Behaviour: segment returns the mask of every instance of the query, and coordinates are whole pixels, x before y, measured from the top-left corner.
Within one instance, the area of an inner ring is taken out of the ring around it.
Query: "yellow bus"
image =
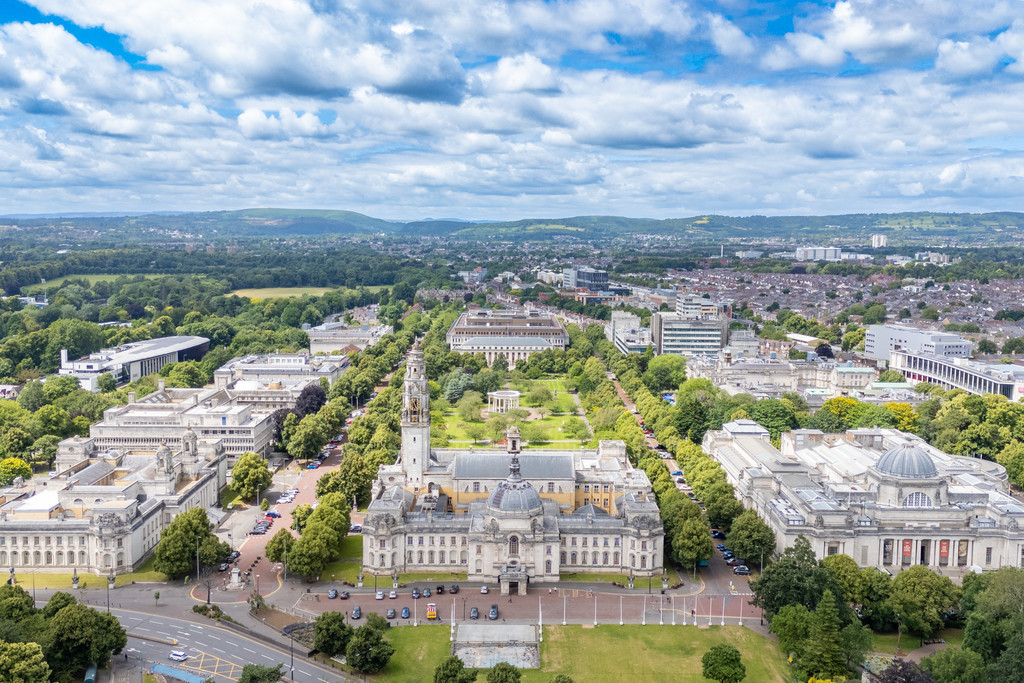
[[[429,603],[427,606],[427,620],[433,620],[437,619],[437,611],[435,603]]]

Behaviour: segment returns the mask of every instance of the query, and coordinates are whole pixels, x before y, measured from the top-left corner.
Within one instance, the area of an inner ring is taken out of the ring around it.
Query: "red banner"
[[[949,553],[949,540],[941,540],[940,543],[940,557],[948,557]]]
[[[912,540],[902,540],[903,556],[908,558],[912,553]]]

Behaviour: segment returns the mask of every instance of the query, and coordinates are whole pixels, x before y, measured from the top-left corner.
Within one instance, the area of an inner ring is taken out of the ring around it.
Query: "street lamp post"
[[[463,620],[465,621],[467,617],[466,611],[467,605],[467,599],[466,597],[462,597],[463,602],[464,610]]]
[[[115,580],[113,569],[111,569],[108,578],[106,595],[107,599],[107,609],[108,615],[110,612],[110,589],[113,585]]]

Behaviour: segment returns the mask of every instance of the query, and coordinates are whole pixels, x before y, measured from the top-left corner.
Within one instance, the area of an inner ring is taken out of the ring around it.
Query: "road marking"
[[[133,630],[142,631],[150,631],[150,629],[143,627],[138,627]]]
[[[209,634],[208,637],[215,640],[220,640],[222,639],[217,636],[212,634]]]
[[[243,647],[244,650],[252,654],[257,654],[256,652],[248,648]]]
[[[276,661],[274,659],[264,654],[260,656],[262,656],[267,659],[272,661]]]

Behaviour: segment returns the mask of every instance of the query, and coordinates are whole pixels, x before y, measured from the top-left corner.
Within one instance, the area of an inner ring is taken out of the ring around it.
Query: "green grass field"
[[[18,585],[27,590],[34,588],[43,589],[71,590],[73,586],[73,573],[54,573],[32,572],[26,570],[16,571]],[[155,561],[155,556],[151,556],[136,572],[115,576],[115,588],[137,582],[161,582],[169,580],[166,575],[153,569]],[[104,588],[107,584],[107,576],[98,576],[92,573],[79,572],[79,588]]]
[[[336,288],[328,287],[272,287],[270,288],[254,288],[234,290],[228,294],[258,300],[274,298],[300,297],[306,295],[319,296]],[[377,292],[390,286],[387,285],[373,285],[365,288],[372,292]]]
[[[589,628],[578,626],[545,626],[541,653],[541,668],[537,670],[522,670],[522,683],[547,683],[556,673],[566,673],[577,681],[593,682],[646,681],[677,681],[698,683],[705,681],[701,673],[701,657],[711,646],[729,643],[740,650],[747,673],[746,680],[761,683],[789,681],[788,666],[775,642],[750,630],[735,626],[700,628],[689,626],[611,626]],[[431,626],[391,628],[387,635],[396,648],[396,654],[382,673],[371,678],[398,683],[432,680],[434,667],[450,652],[449,628]],[[477,680],[484,680],[485,674],[481,673]]]
[[[897,650],[896,645],[898,639],[901,652],[909,652],[921,646],[921,637],[905,632],[900,639],[897,633],[888,633],[884,634],[874,633],[872,637],[871,652],[887,654],[895,654]],[[945,629],[930,637],[934,639],[944,639],[947,644],[957,646],[962,645],[964,635],[962,629]]]
[[[342,580],[355,584],[358,579],[359,570],[362,564],[363,536],[358,534],[351,534],[342,539],[340,559],[329,563],[321,576],[321,580]]]

